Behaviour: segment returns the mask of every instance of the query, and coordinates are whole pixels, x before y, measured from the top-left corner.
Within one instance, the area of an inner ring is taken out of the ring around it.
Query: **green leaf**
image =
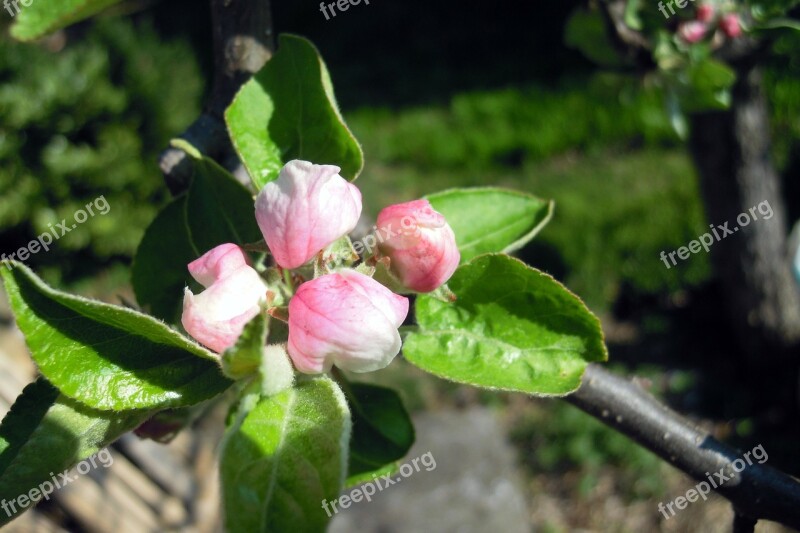
[[[187,194],[186,218],[192,243],[199,256],[219,245],[225,243],[245,244],[257,241],[263,238],[255,218],[254,199],[250,192],[229,173],[209,158],[194,159],[195,174]]]
[[[347,453],[351,424],[346,399],[338,386],[329,377],[315,377],[299,383],[296,387],[263,399],[226,433],[220,459],[226,527],[231,533],[278,532],[316,533],[324,530],[329,518],[322,506],[323,500],[331,501],[337,498],[343,485],[347,464]]]
[[[20,10],[11,29],[11,35],[15,38],[22,41],[28,41],[36,39],[54,31],[92,16],[110,6],[119,2],[120,0],[33,0],[29,6],[19,5]]]
[[[46,285],[21,263],[8,262],[1,265],[0,270],[19,327],[42,374],[64,394],[96,409],[119,410],[165,408],[192,405],[214,397],[228,388],[232,383],[223,376],[214,354],[187,339],[158,320],[130,309],[98,302],[56,291]]]
[[[639,12],[642,7],[642,0],[628,0],[625,9],[624,16],[625,24],[634,30],[641,31],[643,28],[643,24],[639,14]]]
[[[390,463],[386,464],[381,467],[355,474],[349,475],[345,484],[345,488],[355,487],[366,482],[373,481],[377,478],[386,475],[390,476],[397,473],[402,465],[397,461]],[[352,445],[351,447],[351,454],[352,452]]]
[[[665,95],[665,103],[670,123],[678,136],[683,140],[687,140],[689,133],[689,126],[688,121],[681,107],[679,98],[674,90],[668,90]]]
[[[121,436],[145,421],[152,411],[128,411],[121,413],[106,411],[97,411],[59,394],[55,387],[41,379],[25,388],[0,426],[0,501],[10,502],[22,495],[31,494],[31,489],[48,490],[54,486],[53,478],[62,483],[61,473],[97,452]],[[0,527],[21,514],[21,509],[15,504],[16,512],[0,512]],[[109,463],[95,460],[97,467]],[[43,484],[49,482],[50,488]]]
[[[194,176],[186,196],[175,199],[163,209],[147,230],[135,257],[132,276],[135,293],[139,304],[148,307],[153,315],[171,323],[176,322],[182,305],[184,287],[195,285],[187,269],[188,264],[216,246],[226,243],[241,245],[261,240],[262,236],[255,219],[253,198],[250,192],[225,170],[208,158],[200,157],[196,151],[184,142],[173,142],[194,158]]]
[[[730,90],[736,79],[736,74],[732,69],[722,62],[709,57],[692,62],[686,70],[685,75],[681,74],[669,80],[679,99],[681,108],[686,113],[700,112],[715,109],[726,109],[730,106],[731,96]]]
[[[551,200],[544,200],[525,193],[497,188],[472,188],[470,189],[454,189],[434,194],[427,197],[434,209],[443,214],[454,231],[461,256],[462,264],[483,253],[504,252],[510,253],[521,248],[534,237],[551,219],[555,203]]]
[[[182,307],[183,289],[192,281],[187,269],[187,264],[197,258],[196,248],[192,244],[185,220],[186,214],[186,195],[175,199],[163,208],[147,229],[137,251],[132,268],[132,282],[139,305],[149,306],[149,311],[155,316],[170,323],[177,322]]]
[[[625,65],[626,61],[619,55],[613,46],[607,32],[606,27],[601,15],[597,9],[589,10],[582,8],[577,8],[567,22],[564,39],[567,46],[577,49],[590,60],[602,66],[611,67],[617,67]]]
[[[395,470],[398,461],[407,454],[414,442],[415,438],[413,425],[400,397],[394,390],[365,383],[349,383],[340,381],[351,409],[353,420],[353,433],[350,445],[350,461],[348,471],[347,486],[353,486],[363,480],[370,479],[372,475]]]
[[[665,73],[669,73],[677,69],[683,69],[686,63],[687,59],[684,52],[678,49],[674,34],[664,29],[662,29],[656,32],[655,39],[655,45],[653,51],[653,57],[661,70]]]
[[[13,459],[36,428],[41,419],[59,396],[59,392],[44,379],[40,379],[25,388],[3,420],[0,426],[0,477],[4,473]]]
[[[785,17],[795,6],[800,5],[800,1],[796,0],[763,0],[759,1],[748,2],[751,8],[751,12],[755,21],[766,21],[775,17]]]
[[[261,395],[270,396],[279,393],[293,385],[294,377],[294,369],[284,344],[277,344],[267,345],[267,337],[272,324],[278,325],[282,323],[278,320],[271,322],[262,312],[248,323],[234,346],[225,351],[222,357],[222,365],[225,375],[236,380],[242,379],[259,374]]]
[[[550,276],[508,256],[498,254],[481,256],[458,269],[448,284],[459,299],[449,304],[425,295],[418,296],[416,312],[419,329],[409,334],[404,345],[404,355],[413,364],[435,375],[458,382],[489,388],[522,392],[538,395],[565,395],[577,389],[588,362],[606,361],[607,353],[599,320],[587,309],[583,302]]]
[[[696,89],[705,89],[711,91],[732,87],[737,77],[734,70],[723,62],[713,59],[707,58],[691,66],[689,70],[690,80]]]
[[[244,84],[225,114],[231,140],[258,190],[276,178],[283,165],[292,159],[301,159],[320,164],[332,164],[341,167],[344,178],[354,180],[363,168],[363,154],[359,144],[347,127],[338,109],[328,71],[316,48],[304,38],[285,34],[280,36],[278,52],[251,80]]]
[[[753,31],[780,30],[789,30],[800,31],[800,20],[784,17],[780,17],[769,20],[756,26],[752,29]]]

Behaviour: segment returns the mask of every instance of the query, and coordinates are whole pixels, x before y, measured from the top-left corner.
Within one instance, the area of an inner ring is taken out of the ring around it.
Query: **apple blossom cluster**
[[[710,35],[715,37],[719,34],[713,31],[717,27],[726,38],[733,39],[738,38],[742,33],[742,29],[740,19],[738,14],[733,12],[721,12],[711,3],[705,3],[699,5],[696,11],[695,19],[681,23],[677,31],[678,36],[685,42],[691,44],[699,42]],[[659,3],[659,9],[666,14],[663,10],[663,3]],[[671,1],[667,4],[671,9]]]
[[[453,231],[440,213],[436,212],[426,199],[389,206],[379,213],[376,228],[387,235],[372,255],[354,269],[352,262],[328,266],[325,250],[345,238],[355,228],[361,215],[362,199],[360,190],[339,175],[340,167],[295,160],[285,165],[276,180],[264,186],[255,199],[255,217],[276,266],[271,269],[275,275],[262,277],[243,248],[231,243],[219,245],[188,265],[189,274],[206,289],[197,295],[185,288],[182,324],[191,337],[219,354],[235,344],[247,323],[263,310],[288,322],[287,351],[297,371],[310,374],[325,373],[335,366],[354,372],[368,372],[386,367],[401,350],[399,330],[409,311],[409,300],[371,277],[381,267],[390,286],[405,288],[397,292],[431,292],[445,284],[459,264],[460,256]],[[348,239],[344,245],[353,250]]]

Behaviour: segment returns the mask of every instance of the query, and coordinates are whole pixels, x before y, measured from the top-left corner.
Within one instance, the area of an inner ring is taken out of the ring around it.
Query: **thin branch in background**
[[[654,69],[656,65],[652,57],[652,45],[642,33],[631,28],[625,23],[625,13],[627,6],[627,0],[600,0],[599,4],[600,12],[605,22],[610,40],[619,54],[633,62],[639,69],[648,70]]]
[[[272,28],[271,3],[267,0],[211,0],[214,60],[214,81],[211,96],[202,115],[179,136],[188,141],[202,153],[222,163],[229,168],[235,165],[235,159],[224,121],[224,112],[241,86],[271,58],[275,50],[275,41]],[[188,186],[191,174],[191,166],[183,150],[168,147],[160,156],[159,163],[167,185],[173,195],[182,193]]]

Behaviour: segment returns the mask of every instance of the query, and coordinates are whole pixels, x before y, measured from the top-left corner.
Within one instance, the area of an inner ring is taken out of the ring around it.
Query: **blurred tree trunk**
[[[712,261],[727,297],[727,309],[752,368],[785,367],[788,358],[797,359],[800,336],[800,294],[791,274],[787,247],[788,225],[785,203],[780,188],[780,178],[773,165],[770,153],[770,129],[768,109],[763,92],[761,71],[753,65],[739,66],[731,107],[728,111],[699,113],[691,117],[690,149],[700,175],[702,193],[709,223],[715,226],[729,222],[730,230],[738,226],[737,216],[766,201],[775,213],[768,221],[757,211],[759,219],[712,245]]]

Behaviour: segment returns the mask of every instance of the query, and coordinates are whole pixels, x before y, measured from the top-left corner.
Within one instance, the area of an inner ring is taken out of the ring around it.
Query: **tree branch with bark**
[[[744,522],[762,519],[771,520],[800,529],[800,482],[767,464],[753,463],[739,473],[732,472],[731,462],[742,457],[742,453],[722,443],[687,419],[662,404],[635,382],[618,377],[599,366],[591,365],[587,368],[580,388],[565,400],[630,438],[698,481],[707,481],[708,476],[723,470],[730,479],[716,490],[733,504],[736,515]]]

